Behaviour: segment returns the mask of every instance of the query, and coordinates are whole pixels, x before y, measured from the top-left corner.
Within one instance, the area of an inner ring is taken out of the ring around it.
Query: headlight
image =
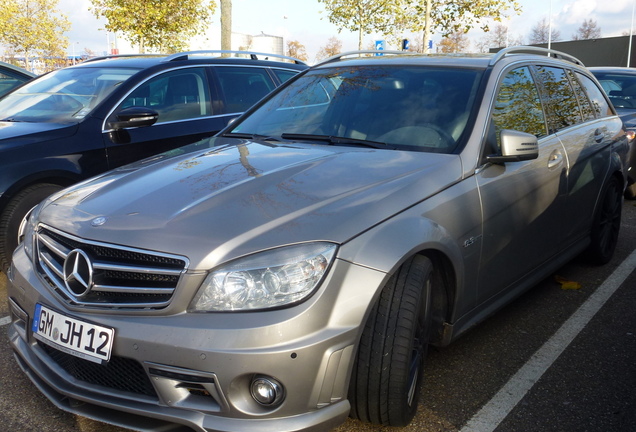
[[[26,222],[24,229],[24,236],[22,240],[24,244],[24,248],[27,255],[31,260],[33,259],[34,239],[34,233],[37,225],[40,212],[41,206],[43,205],[39,204],[32,210]]]
[[[335,257],[336,245],[324,242],[318,242],[284,247],[263,252],[240,259],[213,271],[207,277],[188,309],[192,312],[237,311],[253,310],[284,306],[305,299],[314,292]]]

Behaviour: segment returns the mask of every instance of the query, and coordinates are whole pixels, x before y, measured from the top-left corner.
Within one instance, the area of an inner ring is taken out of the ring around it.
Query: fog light
[[[257,376],[252,380],[251,387],[251,395],[260,405],[271,407],[279,405],[284,400],[284,390],[281,384],[272,378],[261,376]]]

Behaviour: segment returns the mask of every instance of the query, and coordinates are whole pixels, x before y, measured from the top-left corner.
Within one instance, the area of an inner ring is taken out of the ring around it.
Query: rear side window
[[[297,75],[298,72],[293,71],[289,70],[276,69],[272,69],[273,73],[277,76],[281,83],[283,83],[296,75]]]
[[[580,82],[576,77],[572,71],[568,70],[567,72],[570,78],[573,88],[578,100],[582,115],[583,121],[591,120],[596,118],[600,116],[590,100],[589,99],[587,94]]]
[[[595,112],[597,117],[604,117],[614,115],[604,95],[597,85],[588,77],[577,72],[576,74],[581,84],[585,89],[590,100],[592,108]]]
[[[240,113],[245,111],[270,92],[275,89],[275,84],[265,69],[253,67],[217,67],[216,71],[224,98],[225,102],[225,113]]]
[[[544,115],[538,91],[531,73],[527,66],[509,71],[502,81],[495,103],[492,115],[498,138],[500,130],[507,129],[529,133],[539,137],[547,135]]]
[[[537,68],[539,76],[543,86],[547,108],[549,114],[548,121],[549,129],[553,132],[575,125],[582,122],[582,118],[577,99],[569,79],[564,69],[556,67],[538,66]]]

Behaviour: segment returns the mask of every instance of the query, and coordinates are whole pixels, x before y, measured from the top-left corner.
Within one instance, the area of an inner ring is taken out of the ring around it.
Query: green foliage
[[[107,19],[106,29],[113,32],[121,32],[133,44],[138,46],[141,54],[149,49],[161,52],[176,52],[185,49],[189,39],[204,30],[216,7],[214,0],[150,0],[140,1],[118,0],[91,0],[92,10],[96,17],[103,17]]]
[[[380,32],[384,34],[389,34],[398,29],[394,18],[401,15],[402,0],[317,0],[324,4],[329,16],[329,21],[338,27],[339,30],[346,29],[352,31],[357,31],[359,36],[359,44],[358,49],[362,49],[362,40],[363,36],[375,32]]]
[[[18,55],[28,58],[38,57],[43,58],[49,70],[59,65],[61,59],[65,63],[68,39],[62,35],[70,29],[70,23],[66,16],[57,11],[58,0],[4,0],[3,5],[0,9],[0,42]]]
[[[346,29],[359,32],[359,48],[362,48],[362,35],[377,32],[387,35],[392,35],[407,30],[417,32],[424,30],[427,5],[427,0],[317,0],[324,4],[330,21],[337,26],[339,30]],[[509,11],[520,14],[521,8],[517,0],[429,0],[431,21],[428,27],[446,37],[458,32],[466,32],[472,28],[478,27],[488,32],[488,18],[499,22]]]
[[[506,16],[509,10],[516,14],[521,13],[521,5],[515,0],[431,0],[431,21],[430,30],[438,32],[445,37],[457,32],[466,32],[476,27],[485,31],[489,30],[487,19],[492,19],[499,21]],[[401,18],[407,29],[414,31],[422,31],[425,25],[426,0],[398,0],[404,2],[403,14]]]

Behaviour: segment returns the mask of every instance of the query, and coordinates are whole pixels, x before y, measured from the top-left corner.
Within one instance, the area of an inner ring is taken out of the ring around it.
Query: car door
[[[614,115],[603,93],[590,78],[578,72],[567,71],[567,76],[576,94],[581,108],[582,118],[581,123],[557,133],[565,148],[568,156],[569,166],[566,213],[565,214],[567,222],[564,226],[564,248],[586,235],[592,223],[596,202],[608,171],[610,158],[608,154],[616,137],[621,131],[621,122],[617,117],[614,122],[607,118]],[[563,75],[560,79],[567,79]]]
[[[106,123],[107,127],[103,134],[103,138],[108,153],[109,167],[114,167],[198,141],[213,135],[225,126],[226,121],[219,117],[218,106],[215,112],[207,67],[190,67],[170,71],[160,74],[142,83],[125,98],[109,117]],[[157,122],[150,126],[114,130],[107,125],[118,120],[118,115],[123,109],[138,107],[154,110],[158,115]]]
[[[498,135],[501,130],[507,129],[530,133],[538,137],[539,155],[537,159],[519,162],[508,162],[501,164],[485,164],[476,176],[483,207],[483,245],[479,279],[479,296],[481,301],[488,299],[521,279],[540,264],[556,254],[559,250],[562,216],[565,202],[567,165],[563,146],[556,135],[548,133],[542,101],[530,66],[516,67],[503,75],[492,109],[492,122],[491,141],[494,148],[490,152],[498,152]]]

